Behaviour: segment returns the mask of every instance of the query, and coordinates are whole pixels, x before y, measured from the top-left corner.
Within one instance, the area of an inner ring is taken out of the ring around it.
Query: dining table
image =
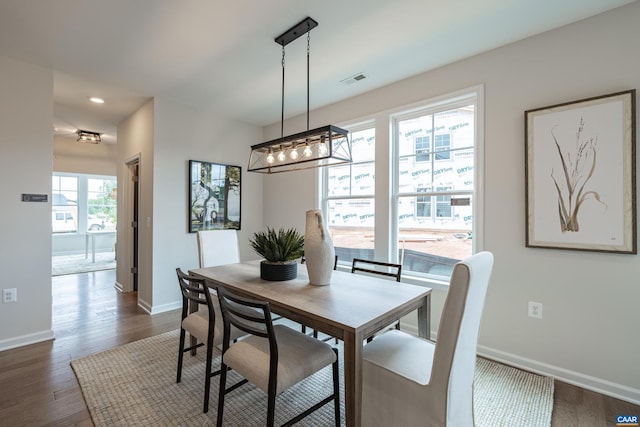
[[[431,289],[427,287],[397,282],[383,278],[337,270],[333,271],[329,285],[317,286],[310,284],[305,264],[298,264],[298,273],[295,279],[283,281],[269,281],[260,279],[260,260],[190,270],[190,274],[205,279],[210,287],[222,286],[235,293],[246,297],[269,302],[271,311],[305,326],[339,339],[343,342],[344,393],[345,421],[347,426],[359,426],[361,419],[362,381],[362,355],[364,343],[367,338],[384,329],[407,314],[417,310],[419,336],[429,338],[430,331]]]

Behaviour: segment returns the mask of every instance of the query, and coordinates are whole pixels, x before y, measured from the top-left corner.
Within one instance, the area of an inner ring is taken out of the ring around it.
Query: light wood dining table
[[[191,270],[190,274],[207,279],[212,287],[222,286],[238,294],[259,300],[268,301],[273,312],[306,326],[340,339],[344,344],[344,353],[345,417],[347,426],[359,426],[361,418],[362,380],[362,353],[364,340],[412,311],[417,310],[419,335],[428,338],[430,330],[430,288],[391,281],[376,277],[339,271],[333,271],[330,286],[315,286],[310,284],[305,265],[299,263],[297,279],[277,282],[261,280],[259,261],[246,262]]]

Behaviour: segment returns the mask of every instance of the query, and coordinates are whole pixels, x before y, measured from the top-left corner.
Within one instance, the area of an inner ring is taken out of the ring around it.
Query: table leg
[[[91,235],[92,239],[92,262],[95,263],[95,234],[93,234]]]
[[[348,427],[360,426],[361,421],[362,383],[362,356],[364,336],[360,333],[345,332],[344,337],[344,376],[345,394],[344,398],[345,406],[345,422]]]
[[[88,253],[89,237],[89,233],[85,233],[85,259],[88,259]]]
[[[424,299],[423,305],[418,309],[418,332],[420,337],[430,339],[430,335],[431,321],[430,323],[431,315],[431,294],[428,294]]]

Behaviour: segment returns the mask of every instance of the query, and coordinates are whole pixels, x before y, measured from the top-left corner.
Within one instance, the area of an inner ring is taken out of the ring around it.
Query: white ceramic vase
[[[310,284],[315,285],[329,285],[331,278],[335,261],[335,250],[331,239],[324,225],[320,210],[310,210],[306,212],[306,222],[304,246],[304,254],[308,272]]]

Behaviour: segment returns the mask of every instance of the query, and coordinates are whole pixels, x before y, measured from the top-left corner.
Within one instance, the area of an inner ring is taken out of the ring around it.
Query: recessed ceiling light
[[[94,103],[103,104],[105,101],[101,98],[96,97],[92,97],[91,96],[90,101]]]

